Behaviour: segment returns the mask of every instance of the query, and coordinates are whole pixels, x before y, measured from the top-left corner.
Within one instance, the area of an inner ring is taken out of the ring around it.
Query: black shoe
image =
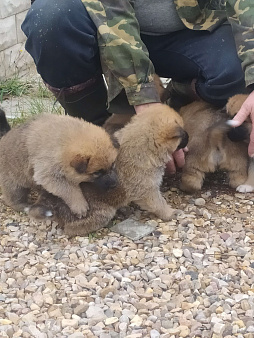
[[[60,89],[54,88],[46,84],[47,86],[53,93],[59,102],[65,110],[65,113],[71,116],[81,118],[87,121],[97,125],[102,126],[106,120],[110,115],[107,110],[107,91],[104,80],[101,75],[91,79],[84,83],[70,88],[66,88]]]

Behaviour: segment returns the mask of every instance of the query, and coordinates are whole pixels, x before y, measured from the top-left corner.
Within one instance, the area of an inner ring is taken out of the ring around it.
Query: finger
[[[253,124],[250,136],[250,142],[248,148],[248,153],[250,157],[254,157],[254,126]]]
[[[248,109],[248,105],[243,104],[241,108],[238,113],[237,113],[233,119],[233,120],[238,122],[239,123],[238,126],[242,124],[247,118],[251,112],[249,108]]]
[[[181,150],[176,151],[173,153],[173,157],[176,163],[177,167],[182,168],[184,166],[185,162],[185,155],[183,149],[179,149]]]
[[[166,165],[166,173],[170,175],[175,174],[176,172],[176,168],[173,157]]]

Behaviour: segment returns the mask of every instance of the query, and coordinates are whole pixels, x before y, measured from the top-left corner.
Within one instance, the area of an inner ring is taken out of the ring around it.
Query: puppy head
[[[228,101],[226,105],[226,109],[227,113],[230,117],[234,117],[237,114],[245,100],[247,99],[248,95],[244,94],[238,94],[228,99]]]
[[[125,142],[141,148],[150,150],[154,153],[162,153],[172,154],[175,150],[186,147],[188,140],[188,136],[183,127],[183,121],[180,115],[173,109],[166,105],[162,104],[159,107],[153,108],[142,113],[134,116],[129,124],[115,134],[120,144],[120,148]]]
[[[173,109],[166,105],[161,105],[161,108],[157,111],[153,113],[150,117],[146,117],[151,120],[146,122],[148,122],[152,128],[153,132],[153,136],[155,144],[158,148],[162,148],[166,149],[169,154],[171,154],[176,150],[186,147],[188,142],[188,134],[184,129],[182,117]]]
[[[62,157],[65,174],[68,179],[76,184],[83,182],[97,182],[101,187],[106,189],[113,188],[117,183],[117,178],[114,174],[114,165],[117,154],[117,150],[114,146],[108,134],[101,128],[91,124],[92,133],[86,133],[86,137],[82,136],[76,135],[75,140],[69,144],[67,148],[66,148]]]

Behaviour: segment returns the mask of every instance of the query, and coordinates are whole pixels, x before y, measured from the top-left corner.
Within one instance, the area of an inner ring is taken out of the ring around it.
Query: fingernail
[[[235,120],[230,120],[226,121],[226,124],[230,126],[235,127],[239,125],[239,121]]]

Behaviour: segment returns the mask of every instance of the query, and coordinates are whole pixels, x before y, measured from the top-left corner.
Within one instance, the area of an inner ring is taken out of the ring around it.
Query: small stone
[[[143,321],[143,318],[137,315],[136,315],[132,318],[130,326],[141,326]]]
[[[199,276],[198,272],[194,271],[186,271],[185,273],[186,275],[190,275],[191,276],[191,280],[197,280],[198,278],[198,274]]]
[[[111,231],[118,233],[129,238],[133,240],[133,241],[138,240],[148,235],[155,230],[155,226],[147,224],[142,223],[133,219],[129,218],[124,221],[117,224],[112,227],[111,226]]]
[[[250,325],[252,326],[248,326],[247,331],[247,332],[252,333],[254,333],[254,325]]]
[[[216,310],[216,313],[219,314],[223,313],[224,309],[223,311],[223,307],[219,306]]]
[[[76,332],[68,336],[68,338],[84,338],[84,334],[81,332]]]
[[[7,319],[4,319],[0,318],[0,325],[7,325],[12,324],[12,321]]]
[[[69,327],[69,326],[74,328],[75,329],[79,328],[78,327],[78,320],[76,319],[62,319],[62,326],[63,328],[68,327]]]
[[[190,329],[186,326],[182,325],[178,328],[180,329],[180,333],[179,335],[184,338],[189,336],[190,332]]]
[[[204,198],[197,198],[196,200],[195,198],[194,204],[197,206],[203,206],[207,203],[206,202]]]
[[[248,295],[244,294],[236,294],[233,296],[236,302],[239,302],[245,299],[247,299],[250,297]]]
[[[87,310],[89,306],[86,302],[85,304],[80,304],[74,308],[74,314],[79,315],[80,315],[87,311]]]
[[[230,236],[230,234],[226,233],[221,233],[220,236],[225,242]]]
[[[251,309],[249,302],[246,300],[242,300],[241,303],[241,308],[245,311],[249,310],[250,309]]]
[[[183,253],[183,250],[181,249],[173,249],[173,255],[177,258],[178,258],[182,257]]]
[[[222,335],[223,332],[225,328],[225,324],[220,323],[216,323],[213,328],[213,331],[215,334]]]
[[[114,293],[116,290],[116,288],[112,286],[108,286],[110,287],[107,287],[101,290],[100,292],[100,296],[104,298],[105,298],[107,294],[111,292]]]
[[[106,318],[105,323],[105,325],[108,325],[116,323],[118,321],[118,317],[109,317],[111,318]]]
[[[160,334],[157,330],[153,329],[150,331],[150,338],[160,338]]]

